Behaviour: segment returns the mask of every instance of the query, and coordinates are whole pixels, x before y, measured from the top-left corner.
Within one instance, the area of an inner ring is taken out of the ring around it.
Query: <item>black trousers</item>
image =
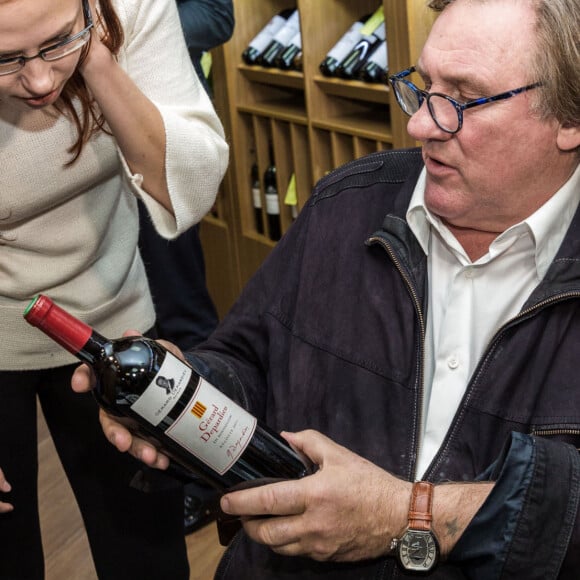
[[[0,515],[0,580],[41,580],[44,576],[44,562],[39,523],[37,477],[38,466],[36,400],[37,395],[53,440],[82,514],[99,580],[188,580],[189,572],[183,528],[183,488],[181,483],[160,471],[146,468],[128,454],[118,452],[105,438],[98,420],[98,408],[91,394],[75,394],[70,387],[70,377],[76,365],[49,370],[17,372],[0,371],[0,465],[13,490],[1,497],[15,506],[12,512]]]

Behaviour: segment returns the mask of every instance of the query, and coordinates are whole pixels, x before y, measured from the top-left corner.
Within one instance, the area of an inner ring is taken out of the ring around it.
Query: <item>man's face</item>
[[[558,138],[560,127],[555,119],[541,120],[533,114],[531,105],[539,95],[536,88],[503,101],[487,104],[464,111],[463,128],[456,135],[449,135],[437,128],[424,104],[408,123],[408,133],[423,144],[423,155],[427,172],[425,201],[428,208],[452,226],[474,230],[499,233],[530,215],[548,199],[569,177],[577,164],[577,157],[560,148]],[[487,2],[456,0],[436,20],[422,53],[418,65],[427,91],[447,94],[461,102],[497,94],[526,85],[536,80],[527,76],[534,51],[534,14],[528,2],[494,0]]]

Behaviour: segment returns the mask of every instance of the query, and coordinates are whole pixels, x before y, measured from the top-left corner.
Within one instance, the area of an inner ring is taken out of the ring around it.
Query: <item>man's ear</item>
[[[558,128],[557,145],[561,151],[571,151],[580,148],[580,126],[569,124],[563,124]]]

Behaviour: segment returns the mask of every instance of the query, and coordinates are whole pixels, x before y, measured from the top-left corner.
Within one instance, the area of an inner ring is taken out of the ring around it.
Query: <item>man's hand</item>
[[[100,420],[103,431],[108,440],[121,452],[128,452],[148,466],[166,470],[169,464],[169,458],[160,452],[152,445],[144,440],[134,436],[118,419],[100,409]],[[75,371],[71,380],[72,389],[76,392],[88,392],[94,387],[95,377],[90,367],[83,363]],[[161,345],[183,360],[183,355],[179,348],[171,343],[160,340]],[[122,336],[140,336],[137,331],[127,331]]]
[[[321,561],[352,561],[381,556],[388,552],[391,539],[402,532],[406,526],[411,484],[397,478],[370,462],[342,447],[316,431],[308,430],[297,433],[282,433],[288,441],[320,467],[316,473],[299,480],[287,481],[230,493],[221,498],[221,508],[225,513],[241,516],[245,530],[253,540],[269,546],[280,555],[305,556]]]

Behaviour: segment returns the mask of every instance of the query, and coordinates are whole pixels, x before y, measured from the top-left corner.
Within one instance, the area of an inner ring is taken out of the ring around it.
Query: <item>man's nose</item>
[[[407,128],[409,135],[418,141],[423,142],[431,139],[442,140],[450,138],[452,135],[439,128],[435,122],[429,110],[428,105],[426,100],[423,101],[419,109],[409,118]]]

